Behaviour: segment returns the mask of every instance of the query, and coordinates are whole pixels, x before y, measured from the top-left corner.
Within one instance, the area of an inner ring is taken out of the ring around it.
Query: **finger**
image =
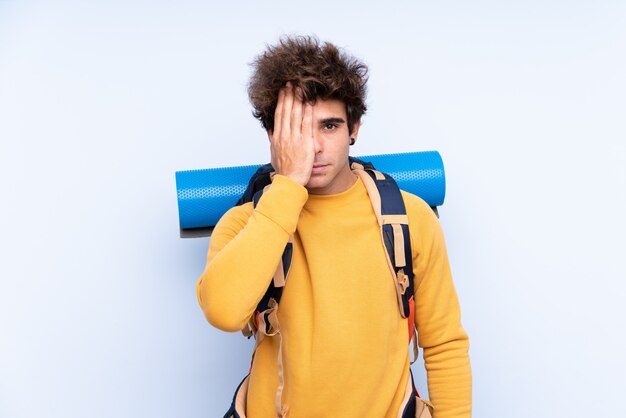
[[[279,168],[276,156],[276,150],[274,144],[274,142],[271,142],[270,145],[270,162],[275,171],[278,171]]]
[[[282,118],[284,102],[284,97],[285,95],[284,88],[279,89],[277,104],[274,117],[274,128],[272,134],[273,139],[279,138],[281,130]]]
[[[287,83],[285,90],[285,95],[283,105],[282,114],[281,135],[280,139],[286,139],[290,137],[291,133],[291,129],[290,122],[294,96],[292,87],[290,83]]]
[[[313,134],[313,107],[310,103],[306,103],[304,106],[302,121],[302,137],[306,144],[307,142],[312,140]]]
[[[290,122],[291,130],[294,135],[301,135],[302,119],[303,103],[301,99],[300,89],[298,87],[294,93],[294,100],[291,114],[291,118]]]

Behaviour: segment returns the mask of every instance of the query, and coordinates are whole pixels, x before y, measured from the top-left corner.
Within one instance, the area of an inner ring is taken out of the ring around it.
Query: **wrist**
[[[272,184],[276,183],[280,183],[282,185],[279,187],[288,187],[296,189],[302,189],[308,193],[306,186],[301,183],[291,177],[287,175],[277,173],[272,181]]]
[[[306,174],[294,173],[286,173],[282,172],[278,170],[277,169],[276,174],[288,178],[302,186],[304,186],[308,183],[310,176],[304,175]]]
[[[308,182],[309,179],[306,176],[302,175],[288,175],[284,176],[287,177],[295,182],[304,187]]]

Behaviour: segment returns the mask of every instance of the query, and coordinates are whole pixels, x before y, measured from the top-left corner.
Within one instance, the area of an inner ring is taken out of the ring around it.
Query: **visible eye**
[[[324,125],[324,129],[327,130],[334,130],[338,127],[337,124],[333,123],[328,123]]]

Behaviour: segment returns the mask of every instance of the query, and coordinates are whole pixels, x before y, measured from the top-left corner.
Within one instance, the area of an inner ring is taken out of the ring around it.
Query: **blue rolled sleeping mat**
[[[229,167],[181,171],[176,171],[176,181],[181,237],[195,237],[210,236],[214,226],[226,211],[235,205],[246,189],[249,179],[261,165],[248,165]],[[443,205],[445,194],[445,176],[443,164],[440,154],[436,151],[416,152],[361,156],[357,158],[366,162],[371,162],[377,170],[387,174],[394,178],[401,189],[414,194],[426,201],[437,214],[437,207]]]

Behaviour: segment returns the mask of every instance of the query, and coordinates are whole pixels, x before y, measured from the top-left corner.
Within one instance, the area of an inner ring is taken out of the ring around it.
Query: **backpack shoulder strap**
[[[409,341],[414,339],[415,335],[414,314],[414,280],[408,218],[401,192],[394,179],[390,176],[375,170],[371,163],[364,163],[354,158],[351,162],[351,168],[363,181],[369,196],[381,230],[381,236],[386,252],[389,267],[395,286],[399,309],[401,316],[408,319],[408,325]]]
[[[253,201],[254,195],[260,191],[262,191],[264,187],[270,184],[274,169],[270,164],[265,164],[258,168],[256,172],[252,176],[249,180],[247,187],[242,196],[237,202],[236,205],[237,206]]]

